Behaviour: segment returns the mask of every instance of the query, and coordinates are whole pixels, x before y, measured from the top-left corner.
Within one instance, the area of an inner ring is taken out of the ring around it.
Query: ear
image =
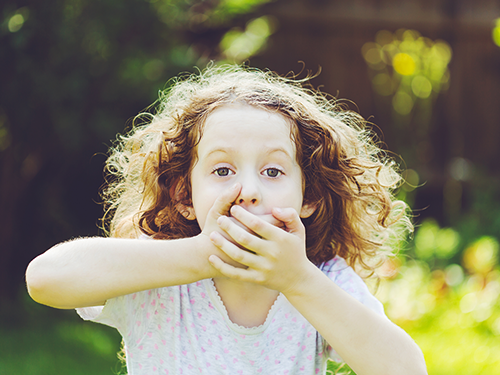
[[[315,204],[303,204],[303,205],[300,211],[299,216],[302,218],[307,218],[311,216],[316,210],[317,209],[317,205]]]
[[[169,191],[171,199],[178,202],[175,206],[178,212],[188,220],[195,220],[196,218],[195,212],[192,204],[187,204],[183,202],[189,201],[186,196],[187,195],[186,190],[184,184],[185,183],[184,179],[180,178],[170,189]]]
[[[194,213],[194,208],[191,206],[189,206],[179,202],[175,206],[178,212],[188,220],[195,220],[196,218],[195,211]]]

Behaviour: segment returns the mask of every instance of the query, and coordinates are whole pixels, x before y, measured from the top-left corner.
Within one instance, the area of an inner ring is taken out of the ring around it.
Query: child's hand
[[[296,211],[291,208],[272,210],[273,216],[284,224],[285,231],[269,223],[239,206],[233,206],[230,210],[231,215],[247,228],[246,230],[226,216],[220,215],[217,222],[226,235],[221,235],[220,230],[211,232],[210,237],[212,242],[234,261],[247,267],[246,269],[234,267],[229,263],[217,256],[211,256],[209,260],[215,268],[225,276],[243,281],[256,283],[284,293],[288,290],[292,290],[308,273],[313,265],[306,257],[305,244],[305,229]]]
[[[243,230],[249,233],[249,229],[230,216],[230,209],[233,205],[235,200],[239,194],[241,189],[241,184],[237,184],[221,194],[214,203],[207,216],[204,227],[200,235],[203,238],[207,238],[209,246],[214,244],[209,239],[211,233],[216,232],[227,240],[235,244],[236,244],[226,232],[219,227],[218,220],[220,217],[224,217]],[[226,263],[239,268],[246,268],[247,266],[241,264],[227,256],[225,253],[220,251],[218,247],[215,247],[217,256]],[[272,215],[263,215],[258,217],[272,226],[283,227],[283,223],[277,219]]]

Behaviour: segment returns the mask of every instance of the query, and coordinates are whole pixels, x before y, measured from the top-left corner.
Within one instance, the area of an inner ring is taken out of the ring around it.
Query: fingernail
[[[282,209],[280,208],[275,207],[274,209],[276,213],[277,212],[278,214],[282,213]]]

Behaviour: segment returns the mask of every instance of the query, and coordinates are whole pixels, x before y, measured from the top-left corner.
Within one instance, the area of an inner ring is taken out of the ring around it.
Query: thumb
[[[286,232],[295,233],[299,234],[303,236],[305,235],[305,229],[296,210],[292,208],[273,208],[272,213],[274,217],[284,223]]]

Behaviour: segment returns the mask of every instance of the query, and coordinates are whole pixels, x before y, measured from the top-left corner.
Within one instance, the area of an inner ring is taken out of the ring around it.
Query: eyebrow
[[[230,147],[217,147],[207,153],[205,157],[210,157],[211,155],[219,152],[227,154],[231,154],[236,152],[238,148]],[[289,154],[289,153],[285,148],[281,147],[270,147],[265,153],[266,155],[270,155],[274,153],[282,153],[289,158],[293,160],[293,156]]]

